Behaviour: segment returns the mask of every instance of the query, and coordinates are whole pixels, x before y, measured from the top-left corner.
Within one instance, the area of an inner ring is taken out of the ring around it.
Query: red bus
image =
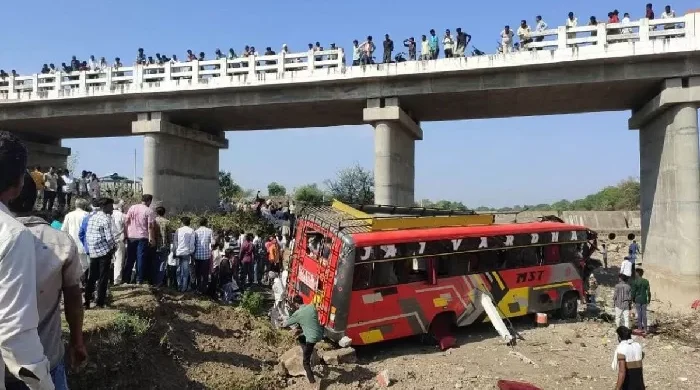
[[[300,294],[307,303],[316,302],[321,323],[326,327],[326,337],[337,342],[345,336],[351,339],[351,345],[362,345],[420,334],[435,333],[436,324],[444,323],[461,326],[489,320],[476,294],[489,294],[502,317],[515,317],[537,312],[559,311],[561,316],[571,318],[577,315],[578,301],[584,299],[582,277],[583,265],[590,254],[595,234],[584,227],[551,221],[524,223],[494,224],[494,215],[448,213],[417,208],[395,208],[384,206],[362,206],[367,212],[334,201],[333,206],[306,208],[297,219],[294,249],[290,261],[287,298]],[[401,214],[386,216],[391,211]]]

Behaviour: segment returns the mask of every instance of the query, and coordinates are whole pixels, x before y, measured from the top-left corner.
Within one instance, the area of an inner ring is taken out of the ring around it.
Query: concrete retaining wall
[[[560,212],[553,210],[548,211],[526,211],[519,214],[496,214],[496,223],[507,223],[518,222],[528,222],[537,221],[541,216],[553,215],[557,216],[570,224],[585,226],[593,230],[610,232],[637,231],[641,230],[641,220],[639,211],[568,211]]]

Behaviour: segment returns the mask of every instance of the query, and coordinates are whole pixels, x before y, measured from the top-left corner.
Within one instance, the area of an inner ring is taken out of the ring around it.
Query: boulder
[[[283,354],[280,358],[280,364],[286,374],[293,377],[306,375],[303,365],[303,358],[301,346],[294,346]],[[319,356],[315,349],[311,357],[311,366],[313,367],[319,364],[320,361]]]
[[[322,358],[325,363],[330,365],[349,364],[355,363],[357,361],[354,348],[343,348],[339,349],[324,351],[320,354]]]

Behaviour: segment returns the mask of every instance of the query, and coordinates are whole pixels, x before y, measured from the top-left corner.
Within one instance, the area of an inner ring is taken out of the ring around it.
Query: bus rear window
[[[330,257],[333,238],[328,236],[325,236],[321,233],[308,228],[305,232],[306,248],[305,248],[307,256],[316,259],[325,259],[326,261]]]

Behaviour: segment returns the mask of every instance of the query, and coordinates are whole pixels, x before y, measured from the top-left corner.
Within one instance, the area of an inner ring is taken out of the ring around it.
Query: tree
[[[219,171],[218,177],[220,192],[220,198],[225,199],[233,199],[239,197],[245,196],[246,191],[244,191],[242,187],[236,183],[234,181],[230,172],[223,171]]]
[[[430,207],[432,207],[440,209],[452,210],[465,211],[469,209],[461,202],[458,202],[446,200],[439,200]]]
[[[308,205],[319,205],[324,202],[325,196],[324,192],[314,183],[301,186],[296,189],[294,194],[294,198],[296,202],[301,203]]]
[[[286,194],[286,188],[282,185],[276,182],[271,182],[267,187],[269,196],[285,196]]]
[[[342,202],[352,204],[374,204],[374,186],[373,173],[365,169],[358,165],[355,166],[341,170],[337,175],[336,180],[326,180],[325,183],[332,197]]]
[[[66,168],[69,172],[71,176],[75,175],[76,174],[76,170],[79,162],[79,153],[77,152],[72,152],[67,158],[66,164]]]

